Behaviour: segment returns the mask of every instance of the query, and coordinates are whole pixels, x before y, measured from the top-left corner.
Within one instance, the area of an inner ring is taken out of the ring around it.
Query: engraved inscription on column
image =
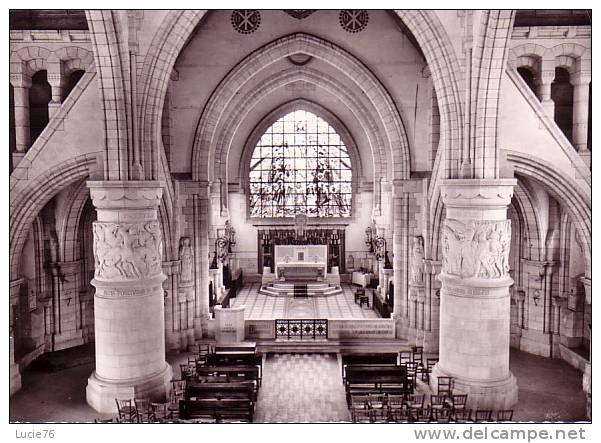
[[[146,221],[148,222],[128,223],[94,222],[93,226],[94,236],[95,277],[102,279],[133,280],[159,275],[162,271],[161,267],[162,259],[162,244],[159,221]]]
[[[509,255],[511,232],[510,220],[498,221],[474,221],[464,222],[452,219],[447,219],[444,224],[442,237],[443,259],[443,270],[446,274],[458,276],[462,278],[473,278],[490,279],[506,277],[509,271]]]

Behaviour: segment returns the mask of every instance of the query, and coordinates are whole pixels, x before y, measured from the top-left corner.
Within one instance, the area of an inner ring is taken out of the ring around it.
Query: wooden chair
[[[429,408],[421,408],[419,409],[414,409],[410,410],[410,421],[420,423],[426,423],[430,421],[431,414]]]
[[[371,422],[372,418],[369,408],[368,399],[368,395],[352,395],[350,404],[351,414],[351,419],[353,423],[364,422]]]
[[[459,411],[465,410],[467,401],[467,395],[465,394],[461,394],[459,395],[452,395],[451,398],[451,402],[453,413],[455,413]]]
[[[401,395],[389,394],[387,399],[389,419],[393,421],[409,421],[409,411],[408,406],[405,400],[405,396]]]
[[[474,420],[476,423],[483,422],[491,422],[492,420],[492,410],[483,410],[477,409],[474,414]]]
[[[458,423],[465,423],[471,421],[471,416],[472,410],[470,409],[464,409],[454,412],[453,416],[455,421]]]
[[[185,364],[180,364],[180,368],[181,378],[183,380],[188,380],[190,381],[194,379],[195,373],[195,365],[192,365],[187,363]]]
[[[497,412],[497,417],[496,421],[499,422],[507,422],[512,421],[513,417],[513,410],[500,410],[498,411]]]
[[[176,404],[185,397],[186,385],[186,380],[171,380],[172,388],[171,390],[170,401],[171,404]]]
[[[425,367],[423,367],[421,372],[422,376],[422,381],[429,383],[430,377],[432,370],[438,361],[438,359],[436,358],[427,358]]]
[[[411,394],[406,396],[406,403],[408,407],[410,410],[423,409],[424,405],[425,395],[423,394]]]
[[[387,420],[388,416],[387,394],[368,394],[368,406],[372,416],[372,421],[378,421]]]
[[[433,420],[437,416],[437,412],[443,409],[451,409],[447,407],[446,400],[446,396],[444,395],[431,395],[430,398],[430,409]]]
[[[150,421],[153,423],[162,423],[167,422],[173,419],[173,411],[169,410],[170,403],[156,403],[152,402],[150,405]]]
[[[402,365],[412,361],[412,352],[410,351],[400,351],[399,354],[399,364]]]
[[[363,288],[359,288],[355,290],[354,297],[354,302],[357,303],[363,295],[364,297],[365,295],[365,289]]]
[[[137,423],[148,423],[150,420],[150,400],[146,399],[134,399],[134,402],[137,413]]]
[[[438,395],[441,395],[452,396],[453,382],[453,381],[452,377],[440,376],[439,375],[437,382],[437,391]]]
[[[131,403],[133,403],[131,399],[115,399],[117,405],[118,411],[119,421],[123,423],[132,423],[137,422],[137,412],[135,406]]]
[[[444,408],[440,409],[433,409],[432,412],[432,419],[438,423],[449,423],[451,419],[452,412],[451,409],[447,408]]]
[[[421,346],[413,346],[412,349],[412,361],[418,363],[418,365],[422,365],[423,367],[423,347]]]

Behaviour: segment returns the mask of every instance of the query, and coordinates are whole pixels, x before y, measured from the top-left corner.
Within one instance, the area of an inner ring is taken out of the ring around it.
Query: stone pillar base
[[[12,153],[13,168],[16,168],[18,165],[23,159],[26,153],[24,152],[18,151],[16,151]]]
[[[551,346],[549,334],[541,331],[530,329],[523,329],[521,332],[521,337],[519,343],[519,349],[528,353],[544,357],[551,357]]]
[[[21,389],[21,378],[19,369],[19,365],[16,363],[11,364],[9,369],[10,377],[10,397],[15,393]]]
[[[433,368],[430,380],[430,384],[433,391],[437,393],[437,381],[439,376],[449,376],[453,377],[453,393],[468,394],[467,403],[467,407],[473,409],[490,409],[495,410],[506,409],[510,409],[518,402],[518,391],[517,380],[510,371],[507,379],[492,381],[484,381],[464,379],[444,373],[438,364]]]
[[[164,402],[168,397],[170,390],[170,383],[173,376],[171,366],[166,364],[164,370],[157,374],[144,378],[118,381],[103,379],[97,376],[96,372],[92,373],[88,380],[88,384],[86,388],[86,395],[87,403],[98,412],[103,413],[117,413],[117,408],[115,399],[123,399],[146,398],[158,402]]]
[[[56,351],[73,347],[79,346],[84,344],[83,333],[82,329],[75,331],[70,331],[59,334],[54,334],[54,345],[53,350]]]

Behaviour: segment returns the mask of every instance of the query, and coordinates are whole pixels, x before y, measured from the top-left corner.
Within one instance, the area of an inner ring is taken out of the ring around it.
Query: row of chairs
[[[399,351],[399,363],[406,366],[409,371],[421,376],[422,381],[429,383],[429,378],[433,368],[438,361],[438,358],[424,358],[422,346],[413,346],[410,351]]]
[[[398,395],[384,394],[370,394],[366,395],[351,395],[351,418],[353,422],[381,422],[385,421],[400,422],[436,422],[440,423],[459,422],[492,422],[493,411],[478,409],[474,411],[466,408],[467,398],[466,394],[454,395],[448,400],[446,396],[434,395],[430,396],[430,404],[425,405],[425,395],[421,394]],[[496,421],[511,421],[513,417],[513,410],[498,410],[496,416]]]
[[[147,399],[115,399],[118,411],[118,422],[123,423],[160,423],[172,420],[173,416],[169,402],[163,403],[152,402]]]

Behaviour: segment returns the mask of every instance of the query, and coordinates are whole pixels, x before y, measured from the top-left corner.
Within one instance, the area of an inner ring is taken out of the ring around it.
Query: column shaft
[[[573,95],[573,121],[572,136],[574,148],[580,152],[588,151],[587,143],[588,133],[588,116],[589,94],[589,82],[585,81],[574,84]]]
[[[15,136],[16,140],[16,151],[19,153],[25,153],[28,149],[30,145],[30,137],[29,94],[29,87],[21,86],[23,87],[14,87]]]
[[[443,200],[447,210],[442,236],[443,266],[439,279],[442,283],[440,309],[440,341],[439,362],[433,372],[432,382],[433,388],[437,389],[437,376],[453,376],[456,391],[468,394],[468,403],[471,408],[505,409],[511,407],[517,400],[517,382],[509,370],[510,309],[509,289],[512,281],[509,275],[510,222],[507,218],[506,209],[512,196],[515,179],[505,180],[445,180],[442,189]]]
[[[172,372],[165,360],[164,294],[162,284],[165,279],[162,269],[162,236],[157,214],[162,192],[160,182],[88,182],[92,199],[98,215],[93,227],[94,233],[95,276],[92,282],[96,289],[94,298],[95,310],[96,368],[89,379],[87,389],[87,402],[99,412],[114,412],[116,408],[115,398],[148,398],[163,402],[170,387]]]

